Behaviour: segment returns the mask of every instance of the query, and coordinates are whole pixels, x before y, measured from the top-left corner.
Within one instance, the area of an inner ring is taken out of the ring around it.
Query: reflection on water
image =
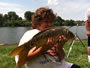
[[[31,28],[29,27],[0,27],[0,43],[10,44],[17,43],[18,43],[20,39],[25,32]],[[82,39],[87,39],[86,31],[85,26],[79,26],[78,28],[75,26],[69,28],[73,33],[77,33],[81,40]],[[68,27],[67,26],[67,28],[68,28]]]

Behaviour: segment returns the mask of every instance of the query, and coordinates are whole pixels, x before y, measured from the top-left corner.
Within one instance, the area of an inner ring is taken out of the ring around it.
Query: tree
[[[63,21],[65,21],[59,16],[57,16],[55,21],[54,25],[58,26],[62,26],[63,25]]]
[[[65,20],[64,23],[65,26],[72,26],[76,25],[74,20],[70,19],[72,20]]]
[[[0,26],[3,26],[4,19],[2,14],[0,14]]]
[[[8,20],[8,15],[6,14],[5,13],[4,18],[5,21]]]
[[[24,14],[24,16],[27,21],[31,21],[32,20],[32,16],[34,13],[30,11],[26,11]]]
[[[8,19],[11,20],[17,20],[19,18],[17,14],[15,12],[11,11],[12,12],[8,12]]]

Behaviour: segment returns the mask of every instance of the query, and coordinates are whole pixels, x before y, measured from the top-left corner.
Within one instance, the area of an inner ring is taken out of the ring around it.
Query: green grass
[[[87,48],[88,46],[87,46],[87,41],[83,41],[84,44],[86,45],[84,48],[83,45],[79,41],[77,41],[74,44],[73,48],[72,49],[71,53],[70,53],[70,56],[66,59],[66,61],[70,62],[75,64],[77,64],[81,66],[81,68],[89,68],[90,67],[90,63],[88,63],[88,58],[87,57],[88,55],[87,54],[88,54]],[[15,64],[15,61],[14,58],[11,58],[8,55],[16,46],[14,46],[12,45],[12,46],[0,46],[0,68],[17,68],[16,64]],[[69,44],[70,44],[70,42],[65,44],[64,48],[65,48],[66,54],[67,54],[70,46]],[[86,48],[85,48],[86,47]],[[89,67],[88,66],[89,66]]]
[[[12,59],[7,55],[9,54],[11,50],[12,50],[17,46],[1,46],[0,49],[0,68],[17,68],[15,64],[14,58]]]
[[[72,63],[77,64],[81,66],[81,68],[88,68],[88,65],[90,65],[90,63],[88,63],[88,50],[87,49],[88,45],[87,40],[83,41],[83,42],[85,46],[85,47],[82,45],[80,41],[75,41],[75,43],[74,43],[71,51],[69,57],[65,60]],[[67,55],[70,45],[69,46],[70,43],[70,41],[69,43],[66,43],[64,47],[66,52]]]

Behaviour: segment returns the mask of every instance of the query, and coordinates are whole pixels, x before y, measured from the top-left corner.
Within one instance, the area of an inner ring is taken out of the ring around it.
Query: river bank
[[[17,46],[18,44],[19,43],[9,44],[0,43],[0,46]]]

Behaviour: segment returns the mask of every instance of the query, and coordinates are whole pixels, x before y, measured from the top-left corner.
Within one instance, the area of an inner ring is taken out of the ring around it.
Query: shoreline
[[[17,46],[19,44],[17,43],[7,44],[1,43],[0,42],[0,46]]]

